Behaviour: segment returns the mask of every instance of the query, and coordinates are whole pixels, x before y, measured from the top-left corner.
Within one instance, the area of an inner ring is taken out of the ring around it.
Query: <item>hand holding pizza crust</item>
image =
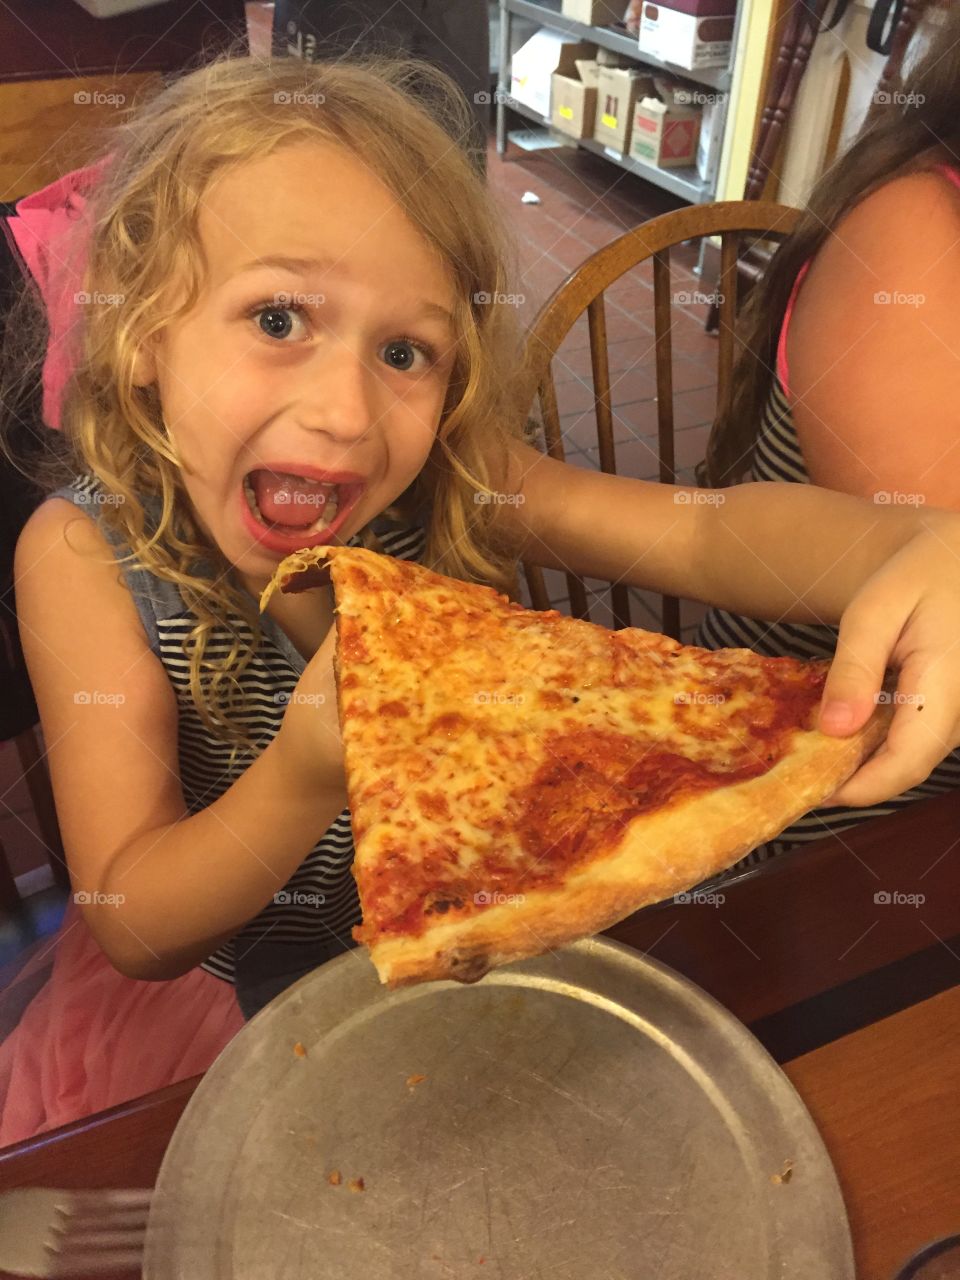
[[[960,742],[960,543],[951,530],[955,517],[946,524],[918,535],[882,566],[855,596],[841,618],[838,646],[826,683],[820,727],[827,734],[853,733],[869,719],[879,700],[892,706],[894,714],[886,739],[872,757],[826,803],[859,806],[877,803],[923,782],[937,763]],[[895,689],[881,691],[885,667],[898,673]]]

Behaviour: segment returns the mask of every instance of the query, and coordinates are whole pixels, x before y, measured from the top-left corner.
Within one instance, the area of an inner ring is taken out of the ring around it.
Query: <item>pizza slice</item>
[[[551,612],[531,612],[487,587],[455,581],[417,565],[362,549],[320,547],[286,557],[260,599],[262,611],[274,590],[297,591],[332,579],[336,598],[338,696],[363,924],[353,933],[369,950],[382,982],[394,987],[433,979],[479,980],[492,966],[541,953],[603,930],[640,908],[688,889],[723,870],[829,796],[882,740],[892,708],[882,705],[864,728],[848,738],[829,737],[813,727],[829,663],[762,657],[748,650],[705,651],[638,629],[615,631]]]

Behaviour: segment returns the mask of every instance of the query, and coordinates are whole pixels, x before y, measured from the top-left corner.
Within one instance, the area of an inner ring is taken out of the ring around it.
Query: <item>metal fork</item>
[[[92,1191],[72,1191],[42,1188],[23,1188],[0,1194],[0,1270],[44,1280],[116,1272],[141,1266],[152,1189],[111,1189]]]

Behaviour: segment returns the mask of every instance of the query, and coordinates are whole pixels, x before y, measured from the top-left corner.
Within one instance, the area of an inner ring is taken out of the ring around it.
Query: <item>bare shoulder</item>
[[[16,545],[14,566],[17,615],[25,659],[40,715],[63,840],[75,885],[94,890],[114,854],[136,835],[182,816],[184,804],[178,769],[176,696],[161,662],[151,649],[144,628],[111,547],[94,520],[67,500],[52,497],[39,505],[26,522]]]
[[[867,196],[839,224],[817,252],[799,295],[787,335],[790,392],[796,430],[810,477],[817,484],[868,497],[886,489],[922,494],[930,505],[956,507],[960,499],[956,469],[942,464],[955,443],[960,396],[960,360],[956,353],[956,300],[960,287],[960,192],[943,173],[919,171],[890,181]]]
[[[94,519],[68,500],[54,497],[43,501],[27,520],[18,539],[14,561],[18,616],[48,604],[56,615],[64,620],[74,617],[90,626],[96,625],[97,615],[108,616],[112,634],[129,634],[147,641],[134,601],[124,583],[114,551]]]
[[[820,248],[810,272],[811,292],[874,281],[877,293],[913,284],[908,292],[917,293],[937,286],[937,281],[929,278],[929,273],[960,270],[955,249],[960,231],[960,190],[942,173],[923,171],[896,177],[869,194],[842,218]]]
[[[109,543],[94,520],[71,501],[58,497],[50,497],[40,503],[27,520],[20,535],[17,551],[18,557],[31,551],[46,554],[66,554],[88,558],[114,559]]]
[[[944,224],[956,230],[960,222],[960,189],[941,171],[925,169],[898,176],[884,183],[862,199],[838,224],[838,232],[844,229],[866,235],[870,233],[883,235],[900,232],[909,234],[913,239],[923,240],[917,233],[921,227],[926,232],[926,217],[931,216],[937,225]]]

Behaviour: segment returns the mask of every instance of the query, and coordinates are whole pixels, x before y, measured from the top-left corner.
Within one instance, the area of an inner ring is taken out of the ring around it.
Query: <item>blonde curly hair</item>
[[[485,296],[506,294],[514,252],[489,191],[454,138],[468,136],[472,120],[469,106],[447,75],[417,60],[382,56],[308,64],[296,59],[259,60],[228,55],[186,75],[137,107],[108,137],[106,171],[88,200],[92,229],[84,289],[91,295],[120,296],[123,304],[81,307],[78,359],[62,405],[63,431],[34,477],[46,493],[86,472],[113,498],[98,507],[101,520],[131,552],[125,559],[174,584],[197,620],[187,640],[192,701],[208,731],[237,751],[261,749],[237,715],[243,704],[240,677],[263,640],[257,610],[217,546],[210,544],[192,514],[175,449],[164,428],[157,390],[135,386],[136,355],[146,341],[195,305],[204,284],[197,215],[214,174],[295,141],[318,139],[348,146],[386,186],[448,267],[456,290],[456,356],[434,448],[416,485],[387,514],[399,520],[421,506],[430,509],[425,562],[451,576],[512,589],[516,565],[491,528],[495,505],[476,501],[476,494],[493,491],[504,479],[491,471],[521,430],[524,414],[520,335],[514,307],[486,304]],[[233,613],[245,620],[243,630],[231,626],[231,650],[222,660],[205,654],[208,639]],[[149,531],[141,497],[158,499],[159,522]],[[172,279],[183,284],[175,311],[165,302]]]

